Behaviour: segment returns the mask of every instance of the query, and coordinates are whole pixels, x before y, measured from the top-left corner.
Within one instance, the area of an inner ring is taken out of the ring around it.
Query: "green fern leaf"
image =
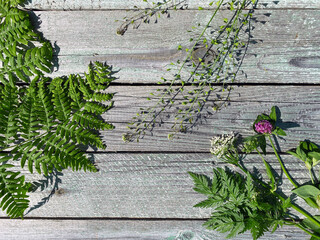
[[[38,131],[41,127],[40,122],[38,118],[38,109],[37,104],[38,100],[36,97],[36,90],[34,86],[35,85],[30,85],[20,107],[20,125],[19,132],[21,132],[20,136],[26,140],[30,140],[31,138],[36,136],[40,134],[39,133]]]
[[[6,85],[2,90],[2,98],[0,104],[0,133],[1,139],[0,146],[5,147],[9,146],[12,143],[17,139],[18,123],[18,88],[16,87],[11,87],[10,85]]]
[[[88,68],[89,70],[88,74],[85,74],[85,79],[87,83],[92,91],[103,90],[107,89],[111,82],[115,80],[115,79],[116,78],[111,76],[112,72],[112,70],[111,66],[107,65],[105,65],[99,62],[94,62],[96,63],[90,63]]]
[[[67,89],[63,87],[64,79],[60,78],[56,78],[54,79],[53,79],[50,85],[50,89],[52,93],[53,98],[52,101],[55,107],[56,116],[60,121],[64,121],[70,118],[71,110],[71,103],[72,99],[69,98],[67,93]]]
[[[68,141],[72,140],[73,141],[78,143],[79,144],[91,145],[105,150],[106,146],[97,134],[90,131],[80,126],[74,122],[70,122],[72,123],[66,123],[58,125],[56,133],[67,140]]]
[[[101,119],[101,115],[109,110],[113,105],[113,93],[106,93],[105,91],[114,79],[111,67],[100,63],[90,63],[88,73],[83,76],[73,75],[53,79],[44,77],[44,73],[50,73],[52,64],[52,47],[50,43],[42,41],[41,36],[33,31],[28,12],[18,9],[17,5],[23,2],[23,0],[0,0],[0,121],[0,150],[7,148],[12,149],[10,154],[2,154],[0,160],[0,207],[11,217],[23,217],[24,210],[28,207],[27,193],[29,186],[19,172],[8,171],[7,169],[12,168],[10,161],[19,161],[22,168],[27,167],[31,173],[36,172],[47,175],[54,170],[61,171],[66,168],[96,172],[96,168],[80,147],[84,144],[100,148],[106,147],[98,133],[99,130],[114,129],[113,125]],[[21,81],[28,83],[28,86],[18,86]],[[35,47],[33,42],[38,42],[39,46]]]
[[[19,54],[15,57],[10,56],[5,58],[2,68],[0,68],[0,80],[5,84],[9,82],[13,85],[17,82],[12,80],[14,77],[25,82],[30,82],[29,75],[32,73],[36,75],[42,75],[42,71],[49,73],[51,70],[52,48],[50,43],[44,43],[42,47],[36,47],[28,50],[23,54]],[[8,76],[9,80],[5,77]]]
[[[7,215],[11,217],[11,218],[15,218],[19,217],[23,218],[24,212],[28,207],[29,202],[27,192],[30,187],[30,183],[25,183],[24,176],[21,176],[19,172],[8,171],[7,169],[14,166],[6,163],[11,157],[2,157],[0,160],[1,163],[0,168],[0,197],[1,201],[0,206],[3,211],[6,211]]]
[[[37,93],[37,97],[38,101],[37,100],[38,113],[38,117],[40,122],[43,126],[44,130],[49,131],[50,131],[52,127],[56,124],[55,122],[56,116],[56,112],[53,105],[51,101],[52,97],[52,94],[46,86],[51,80],[52,79],[46,78],[42,78],[38,83]]]
[[[96,102],[86,102],[84,106],[84,110],[85,110],[90,113],[94,113],[95,114],[100,115],[105,112],[112,108],[113,106],[113,102],[110,103],[110,105],[107,105]]]
[[[101,130],[109,130],[114,129],[114,126],[112,124],[108,123],[101,119],[97,116],[93,114],[91,114],[85,111],[78,111],[77,113],[76,111],[72,117],[72,121],[76,122],[76,123],[80,124],[81,127],[90,129]]]

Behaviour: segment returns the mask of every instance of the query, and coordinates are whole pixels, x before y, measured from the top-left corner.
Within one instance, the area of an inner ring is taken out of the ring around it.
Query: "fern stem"
[[[286,176],[295,188],[299,187],[298,186],[293,180],[287,171],[278,153],[270,136],[269,134],[268,137],[268,138],[270,142],[274,152],[280,164],[282,169]]]
[[[49,133],[47,132],[44,133],[39,135],[38,135],[33,138],[26,141],[24,141],[19,144],[12,146],[10,146],[0,149],[0,151],[6,151],[6,150],[19,147],[29,142],[34,141],[35,141],[35,139],[43,136]]]

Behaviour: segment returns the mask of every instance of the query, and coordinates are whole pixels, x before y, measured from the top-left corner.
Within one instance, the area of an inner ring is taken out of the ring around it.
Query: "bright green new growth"
[[[272,230],[273,233],[279,226],[284,224],[283,219],[286,215],[288,205],[283,205],[281,201],[274,196],[268,191],[255,183],[249,174],[245,178],[239,174],[221,168],[213,169],[213,178],[211,179],[203,175],[199,175],[194,173],[189,173],[193,179],[195,184],[195,191],[200,193],[206,195],[207,199],[195,205],[194,207],[207,208],[213,208],[214,210],[209,220],[205,222],[204,226],[209,229],[216,230],[222,233],[228,232],[227,238],[234,237],[239,234],[250,231],[254,239],[257,239],[267,231]]]
[[[11,218],[22,217],[29,204],[27,192],[31,190],[31,183],[27,183],[24,176],[18,171],[12,168],[18,169],[15,162],[19,161],[21,168],[26,168],[32,173],[36,171],[37,173],[47,175],[56,169],[60,171],[66,168],[95,172],[97,169],[85,154],[82,145],[88,145],[94,148],[106,148],[99,134],[99,130],[113,129],[113,125],[102,120],[100,116],[113,106],[113,93],[106,93],[106,90],[114,79],[111,67],[98,62],[89,65],[88,73],[83,76],[75,75],[53,78],[44,77],[44,73],[51,73],[52,59],[52,48],[50,43],[42,40],[40,36],[34,32],[30,22],[28,13],[17,8],[17,4],[24,1],[16,1],[0,0],[0,126],[0,206]]]

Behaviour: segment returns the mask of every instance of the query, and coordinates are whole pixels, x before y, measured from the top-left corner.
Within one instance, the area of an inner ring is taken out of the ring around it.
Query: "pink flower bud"
[[[271,134],[272,130],[273,130],[273,126],[269,121],[265,120],[261,120],[261,121],[255,124],[255,128],[256,132],[264,134]]]

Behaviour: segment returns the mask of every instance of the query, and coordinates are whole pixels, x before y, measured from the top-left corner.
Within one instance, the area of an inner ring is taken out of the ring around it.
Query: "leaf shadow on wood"
[[[59,170],[54,169],[52,173],[51,172],[48,176],[44,176],[44,179],[42,180],[37,181],[33,182],[31,188],[31,192],[35,192],[39,190],[44,191],[52,185],[52,189],[49,194],[45,197],[41,199],[38,203],[33,206],[29,208],[25,215],[29,214],[32,211],[41,207],[47,203],[59,189],[59,184],[63,183],[62,182],[62,179],[63,173],[58,171]]]
[[[38,203],[31,207],[29,209],[25,214],[26,215],[35,210],[43,206],[47,203],[48,203],[51,198],[56,194],[62,194],[64,190],[59,187],[59,184],[62,184],[62,181],[63,173],[55,169],[54,169],[52,173],[51,173],[47,176],[44,175],[44,179],[32,182],[30,192],[43,191],[44,191],[50,187],[52,187],[52,189],[48,195],[40,200]],[[88,154],[88,158],[97,168],[98,172],[99,171],[98,166],[96,166],[94,154]]]
[[[40,31],[40,27],[42,23],[42,22],[39,17],[42,15],[36,15],[33,11],[29,11],[30,20],[32,24],[34,31],[35,32],[40,35],[41,39],[46,41],[51,42],[47,39],[46,39],[42,32]],[[58,71],[59,69],[59,61],[58,56],[60,51],[60,47],[58,46],[56,40],[53,44],[53,52],[52,63],[52,67],[51,71]],[[30,3],[33,1],[29,0]]]

